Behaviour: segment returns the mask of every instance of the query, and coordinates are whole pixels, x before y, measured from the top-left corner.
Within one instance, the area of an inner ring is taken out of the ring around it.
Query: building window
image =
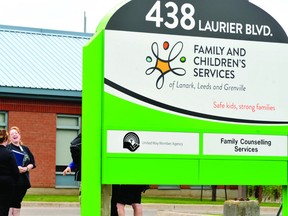
[[[8,119],[7,114],[7,112],[4,112],[0,111],[0,129],[7,129],[8,120],[6,119]]]
[[[180,185],[158,185],[158,190],[180,190],[180,188],[181,190]]]
[[[80,133],[81,129],[81,116],[77,115],[57,115],[57,120],[56,143],[56,188],[77,188],[80,184],[74,180],[74,175],[69,175],[63,176],[62,173],[63,171],[72,160],[70,152],[70,142]]]

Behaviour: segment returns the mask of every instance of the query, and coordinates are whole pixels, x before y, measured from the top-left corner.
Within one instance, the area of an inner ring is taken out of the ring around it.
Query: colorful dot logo
[[[156,62],[154,66],[149,68],[145,71],[146,75],[150,75],[156,71],[160,72],[160,76],[158,78],[156,82],[156,85],[157,89],[161,89],[163,87],[164,83],[164,77],[167,73],[171,72],[176,75],[179,76],[183,76],[186,74],[186,70],[180,67],[172,68],[171,63],[173,61],[179,56],[183,48],[183,43],[179,41],[171,48],[170,53],[169,53],[167,58],[165,59],[159,57],[159,48],[158,43],[154,42],[151,46],[151,50],[153,54],[156,59]],[[166,41],[163,44],[163,50],[165,51],[169,51],[170,43]],[[146,62],[151,63],[153,62],[153,58],[151,56],[147,56],[146,58]],[[182,64],[186,62],[186,57],[182,56],[179,60]]]

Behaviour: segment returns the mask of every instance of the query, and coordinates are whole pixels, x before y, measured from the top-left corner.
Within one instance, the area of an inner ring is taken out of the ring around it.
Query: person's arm
[[[74,165],[73,160],[66,168],[63,172],[64,177],[66,174],[71,174],[73,169],[75,168],[75,163]]]
[[[36,167],[36,165],[33,153],[30,151],[29,147],[25,146],[22,146],[25,151],[28,155],[30,160],[29,164],[25,165],[27,166],[22,167],[22,172],[21,171],[20,169],[21,174],[22,173],[24,172],[28,172]]]
[[[16,182],[18,180],[19,176],[19,171],[17,163],[13,154],[11,150],[9,153],[10,153],[9,156],[10,157],[9,160],[11,164],[10,163],[12,177],[15,181]]]

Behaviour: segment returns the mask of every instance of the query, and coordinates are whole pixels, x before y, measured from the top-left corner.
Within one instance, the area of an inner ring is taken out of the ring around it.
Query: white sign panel
[[[174,155],[182,154],[199,154],[199,133],[191,133],[169,132],[157,132],[135,131],[132,132],[128,131],[109,130],[107,136],[107,153],[131,153],[166,154],[176,154]]]
[[[205,133],[203,140],[203,155],[226,155],[239,156],[243,155],[250,156],[287,156],[287,136],[260,135],[231,134],[211,134]]]
[[[195,37],[128,32],[106,31],[106,51],[105,78],[110,81],[122,87],[121,91],[133,96],[133,102],[142,101],[180,113],[212,118],[216,116],[225,120],[236,119],[240,121],[277,122],[288,121],[288,101],[284,92],[288,92],[288,86],[286,82],[288,78],[287,73],[283,73],[284,68],[288,68],[287,56],[288,50],[288,44],[229,40],[230,39],[215,39]],[[110,92],[115,95],[118,91]],[[174,59],[178,56],[179,60]]]

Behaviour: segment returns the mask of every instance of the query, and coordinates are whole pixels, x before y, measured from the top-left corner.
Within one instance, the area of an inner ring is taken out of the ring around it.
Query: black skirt
[[[113,195],[114,196],[116,197],[113,197],[117,203],[125,204],[130,205],[134,203],[141,203],[141,194],[143,190],[143,186],[141,185],[113,185],[114,189],[113,187],[114,192]]]

